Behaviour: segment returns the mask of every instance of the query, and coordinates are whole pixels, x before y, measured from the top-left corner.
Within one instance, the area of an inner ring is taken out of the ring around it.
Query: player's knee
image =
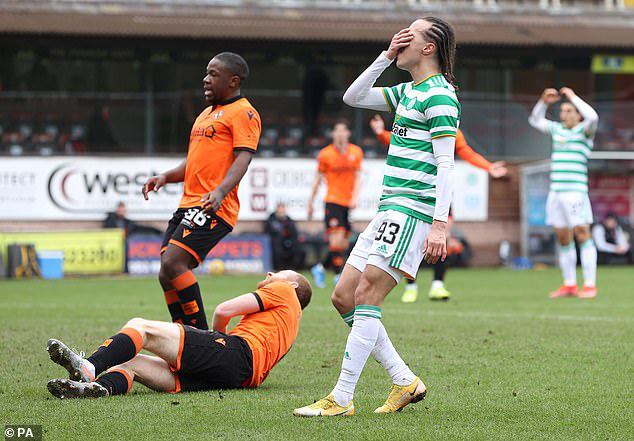
[[[332,293],[331,296],[331,301],[334,307],[338,310],[340,309],[342,303],[336,288],[335,288]]]
[[[354,308],[354,304],[347,294],[342,287],[337,286],[333,291],[331,297],[331,301],[333,305],[337,310],[341,314],[347,313]]]
[[[589,230],[586,226],[582,226],[580,227],[575,227],[574,233],[576,238],[577,242],[580,243],[586,242],[590,238],[590,234]]]
[[[161,259],[161,266],[159,276],[165,278],[168,282],[189,270],[189,269],[185,262],[183,262],[175,256],[169,255],[166,252]]]
[[[561,230],[556,232],[557,239],[559,244],[563,246],[565,246],[569,245],[572,240],[573,236],[571,231],[567,230]]]
[[[138,317],[136,317],[129,320],[124,327],[127,328],[132,328],[138,331],[143,334],[145,331],[147,326],[146,325],[148,321],[145,319]]]
[[[159,278],[159,282],[163,287],[168,286],[169,286],[171,279],[167,273],[162,263],[161,265],[158,277]]]
[[[117,371],[124,371],[128,373],[128,375],[133,374],[131,375],[135,375],[134,364],[131,359],[130,361],[117,365],[114,366],[108,369],[106,372]]]

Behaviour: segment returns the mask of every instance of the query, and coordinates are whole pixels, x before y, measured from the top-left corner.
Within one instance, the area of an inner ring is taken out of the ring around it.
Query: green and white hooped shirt
[[[585,125],[581,124],[569,129],[559,122],[550,121],[548,127],[552,140],[550,184],[550,190],[556,192],[588,192],[588,176],[587,163],[593,147],[593,136],[587,136]]]
[[[379,204],[379,211],[392,210],[400,211],[428,223],[432,223],[436,201],[436,186],[437,164],[433,151],[432,139],[447,136],[455,136],[460,123],[461,107],[454,88],[441,74],[436,74],[416,84],[412,82],[382,88],[383,95],[391,111],[396,113],[384,173],[382,194]]]

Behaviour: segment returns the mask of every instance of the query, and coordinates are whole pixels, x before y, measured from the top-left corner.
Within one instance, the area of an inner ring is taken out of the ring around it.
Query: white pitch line
[[[634,323],[634,317],[613,317],[591,316],[558,315],[538,314],[493,313],[481,312],[467,312],[423,309],[421,310],[403,309],[399,306],[389,305],[385,311],[390,317],[395,315],[418,316],[422,315],[431,316],[442,316],[462,318],[490,318],[511,319],[565,321],[596,322],[627,323]],[[11,308],[18,309],[53,309],[62,310],[73,309],[72,305],[63,306],[50,304],[11,303]],[[110,309],[130,310],[138,306],[138,310],[145,309],[152,309],[152,305],[130,305],[122,304],[118,305],[108,304],[96,304],[92,305],[96,310],[102,307]],[[336,313],[334,307],[318,305],[314,305],[307,308],[307,312],[315,310]],[[212,311],[214,307],[209,307],[207,311]],[[0,306],[4,304],[0,301]]]
[[[634,318],[622,317],[581,316],[565,315],[526,314],[500,313],[472,312],[447,311],[439,310],[418,310],[394,308],[390,306],[385,310],[389,316],[397,315],[420,316],[418,315],[437,316],[446,316],[462,318],[491,318],[514,319],[523,319],[530,320],[535,319],[542,320],[565,321],[611,322],[618,323],[624,322],[627,323],[634,323]],[[330,311],[336,314],[336,309],[319,305],[319,306],[308,307],[307,311],[313,310],[326,311]]]

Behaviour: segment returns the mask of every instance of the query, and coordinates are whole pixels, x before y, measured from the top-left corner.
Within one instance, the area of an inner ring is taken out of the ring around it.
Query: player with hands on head
[[[563,278],[563,284],[550,294],[550,298],[577,296],[584,298],[591,298],[597,295],[596,283],[597,251],[591,236],[590,225],[594,222],[588,191],[588,174],[587,163],[592,150],[599,117],[596,111],[584,101],[569,87],[563,87],[558,91],[553,88],[545,89],[529,116],[529,124],[541,132],[550,136],[552,141],[550,188],[546,204],[546,223],[554,228],[559,250],[559,262]],[[559,113],[560,123],[546,119],[547,106],[563,99]],[[574,242],[575,238],[579,246],[584,283],[581,289],[577,289],[576,272],[577,255]]]

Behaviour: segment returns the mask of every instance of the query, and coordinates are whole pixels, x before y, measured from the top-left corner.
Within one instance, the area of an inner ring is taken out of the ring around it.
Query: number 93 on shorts
[[[358,270],[363,272],[367,264],[379,267],[393,277],[398,283],[403,275],[415,277],[424,255],[423,251],[425,239],[430,230],[431,225],[400,211],[388,210],[378,212],[364,231],[360,234],[347,262]]]

